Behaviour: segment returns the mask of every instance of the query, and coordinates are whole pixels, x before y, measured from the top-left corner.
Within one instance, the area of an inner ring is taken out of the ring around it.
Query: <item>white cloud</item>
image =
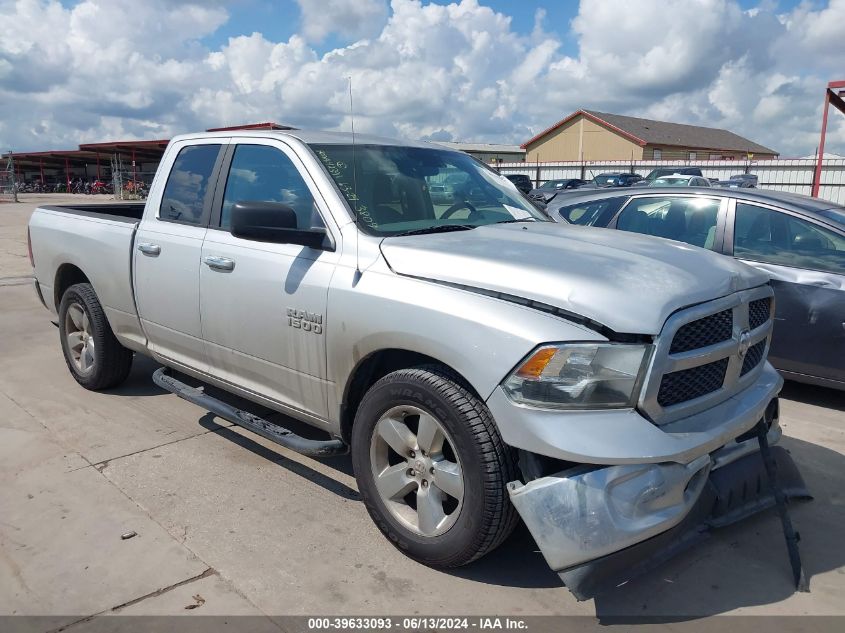
[[[308,41],[321,42],[330,34],[335,33],[350,39],[357,39],[377,35],[383,26],[388,14],[387,0],[296,0],[302,12],[302,33]]]
[[[217,50],[208,50],[200,41],[227,21],[225,3],[112,0],[86,0],[68,9],[55,0],[0,0],[0,13],[13,25],[0,40],[0,148],[41,149],[119,137],[161,138],[189,130],[271,119],[303,127],[348,129],[348,76],[353,78],[357,130],[418,138],[521,142],[578,107],[728,128],[789,155],[811,154],[817,143],[824,86],[845,60],[845,41],[834,26],[845,23],[845,0],[815,9],[806,4],[778,17],[768,3],[743,12],[734,0],[644,0],[633,7],[624,0],[584,0],[565,42],[543,30],[544,14],[538,11],[531,34],[515,33],[509,17],[471,0],[444,5],[394,0],[388,16],[381,0],[313,2],[302,0],[302,32],[278,43],[257,32],[231,38]],[[845,117],[833,116],[828,151],[845,152]],[[311,45],[333,34],[356,41],[321,55]]]

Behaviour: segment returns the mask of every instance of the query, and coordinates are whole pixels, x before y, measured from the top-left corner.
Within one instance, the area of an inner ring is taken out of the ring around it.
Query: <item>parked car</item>
[[[644,179],[639,174],[623,172],[611,172],[609,173],[601,173],[594,177],[593,184],[598,187],[628,187]]]
[[[534,187],[532,182],[528,175],[522,174],[512,174],[504,176],[509,180],[524,194],[528,194]]]
[[[758,176],[753,174],[737,174],[731,176],[727,181],[718,181],[718,186],[729,188],[756,188],[758,184]]]
[[[607,227],[668,238],[712,250],[745,262],[770,275],[775,291],[777,310],[769,359],[786,378],[845,390],[845,208],[823,200],[769,190],[702,188],[685,190],[649,188],[635,191],[594,192],[568,197],[563,203],[555,199],[545,210],[553,219],[584,225]]]
[[[539,187],[530,190],[528,194],[530,198],[540,200],[547,202],[561,191],[575,189],[587,182],[586,180],[574,179],[561,179],[549,180]]]
[[[549,564],[579,598],[589,597],[606,583],[616,586],[699,537],[702,531],[752,514],[773,502],[755,432],[779,439],[777,395],[784,381],[766,360],[773,293],[764,272],[709,252],[640,236],[558,225],[536,210],[512,183],[468,155],[425,143],[410,144],[364,135],[319,132],[263,130],[177,136],[165,151],[146,204],[47,206],[33,212],[27,232],[37,294],[57,324],[64,359],[73,378],[87,390],[113,389],[128,378],[134,354],[151,356],[164,366],[152,375],[156,385],[269,440],[313,457],[350,453],[360,495],[374,522],[399,551],[429,566],[454,567],[474,561],[502,543],[522,516]],[[328,439],[308,439],[194,386],[183,375],[310,424]],[[435,212],[429,184],[460,175],[476,193]],[[792,494],[806,494],[787,451],[774,447],[781,485]]]
[[[710,180],[704,177],[684,174],[673,174],[659,177],[650,182],[648,186],[653,187],[708,187],[712,186]]]
[[[696,167],[679,166],[675,167],[663,167],[652,170],[645,178],[646,184],[649,184],[659,177],[676,174],[696,176],[702,176],[701,168]]]

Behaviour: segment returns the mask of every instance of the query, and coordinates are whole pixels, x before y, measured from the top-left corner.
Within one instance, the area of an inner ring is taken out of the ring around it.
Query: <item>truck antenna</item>
[[[356,232],[356,273],[359,277],[361,273],[359,262],[359,235],[360,231],[359,222],[358,196],[357,181],[357,167],[355,145],[354,114],[352,92],[352,78],[350,74],[348,78],[351,132],[352,140],[352,159],[354,199],[352,201],[353,212]]]

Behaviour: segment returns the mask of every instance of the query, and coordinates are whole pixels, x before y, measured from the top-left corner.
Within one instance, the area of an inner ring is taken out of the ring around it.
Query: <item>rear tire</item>
[[[509,536],[517,522],[518,516],[508,497],[505,484],[517,478],[515,460],[511,449],[503,443],[487,406],[469,390],[456,375],[439,365],[394,371],[375,383],[365,395],[358,409],[352,431],[351,450],[354,469],[360,492],[370,516],[392,544],[412,558],[426,565],[441,567],[461,566],[481,557],[498,546]]]
[[[126,379],[130,371],[133,358],[133,352],[122,346],[115,337],[92,286],[87,283],[79,283],[69,287],[64,293],[59,308],[59,327],[62,350],[68,367],[75,380],[86,389],[93,390],[107,389],[118,385]]]

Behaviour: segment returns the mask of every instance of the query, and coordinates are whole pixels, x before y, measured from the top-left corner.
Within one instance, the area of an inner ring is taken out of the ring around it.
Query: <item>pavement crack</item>
[[[57,628],[49,630],[45,633],[60,633],[68,629],[77,625],[89,622],[98,617],[110,613],[116,613],[123,609],[148,599],[156,597],[182,586],[208,577],[217,573],[213,568],[209,567],[200,574],[160,589],[145,595],[96,613],[91,615],[86,616]]]
[[[113,607],[110,610],[113,614],[123,609],[134,605],[148,599],[157,597],[169,592],[177,588],[196,581],[201,580],[217,573],[212,567],[209,567],[200,574],[178,582],[145,595],[134,599]]]
[[[150,451],[184,441],[196,438],[216,431],[220,428],[229,428],[225,425],[219,425],[219,428],[205,430],[199,433],[174,440],[150,447],[145,448],[125,454],[113,457],[93,463],[89,462],[90,466],[82,466],[68,472],[72,472],[92,466],[101,473],[109,466],[111,462]]]

